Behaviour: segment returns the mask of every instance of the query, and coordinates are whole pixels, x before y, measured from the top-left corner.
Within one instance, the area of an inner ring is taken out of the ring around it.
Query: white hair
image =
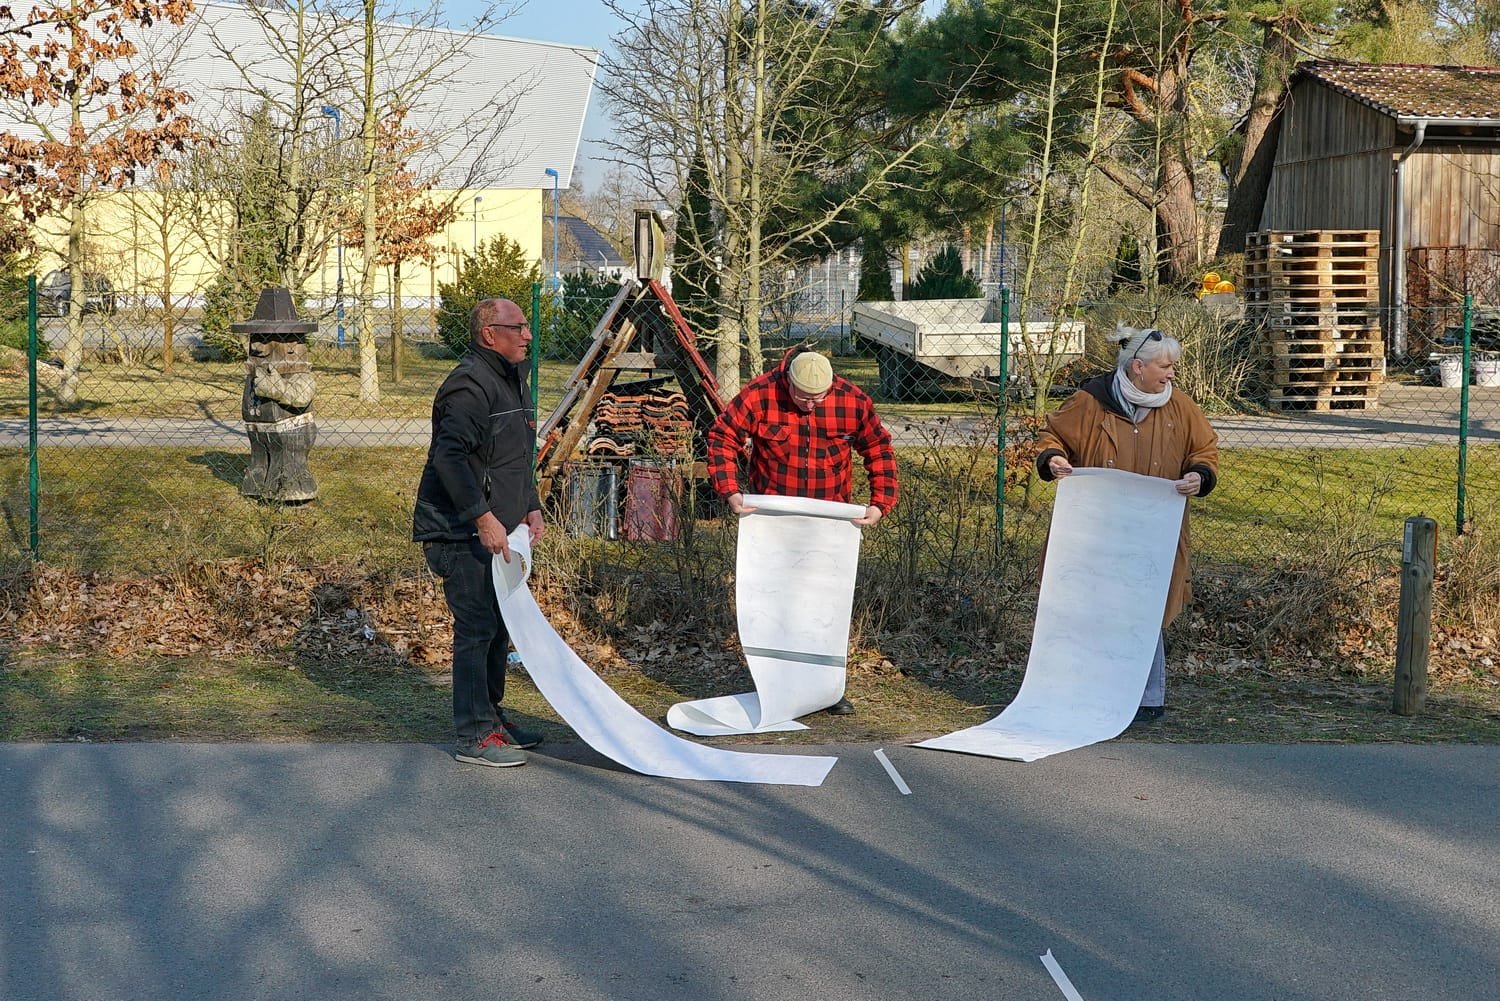
[[[1182,348],[1179,341],[1156,328],[1134,328],[1120,322],[1113,331],[1106,335],[1107,339],[1119,344],[1116,368],[1126,372],[1131,361],[1137,359],[1148,363],[1156,361],[1165,356],[1174,363],[1181,356]]]

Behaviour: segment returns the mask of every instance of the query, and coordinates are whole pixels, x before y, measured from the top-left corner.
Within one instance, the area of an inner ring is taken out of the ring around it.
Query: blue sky
[[[511,10],[495,33],[524,38],[601,48],[607,47],[611,35],[619,30],[620,22],[601,0],[518,0],[514,4],[504,5],[501,10]],[[476,13],[487,6],[474,0],[450,0],[446,5],[450,21],[456,26],[466,26],[465,21],[471,22]]]

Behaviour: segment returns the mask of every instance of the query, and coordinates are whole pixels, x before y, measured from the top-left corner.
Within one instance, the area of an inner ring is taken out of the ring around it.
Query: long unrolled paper
[[[625,702],[584,663],[551,626],[536,603],[527,584],[531,559],[529,533],[524,524],[510,535],[511,562],[495,556],[491,572],[501,611],[513,642],[533,682],[563,720],[596,751],[633,770],[652,776],[686,779],[811,786],[820,786],[838,758],[830,757],[736,752],[692,743],[662,729]]]
[[[848,641],[861,532],[850,520],[865,514],[863,506],[785,496],[745,495],[744,504],[757,510],[739,519],[737,548],[736,603],[740,641],[757,691],[676,704],[669,711],[666,722],[678,729],[703,736],[805,729],[795,718],[830,706],[844,695]]]
[[[1117,737],[1133,720],[1155,651],[1168,592],[1186,498],[1176,493],[1171,481],[1112,469],[1080,468],[1058,482],[1031,647],[1023,683],[1013,703],[987,723],[918,743],[920,747],[1028,761]]]

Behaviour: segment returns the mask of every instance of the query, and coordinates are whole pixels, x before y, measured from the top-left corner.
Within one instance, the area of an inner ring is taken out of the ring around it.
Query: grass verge
[[[56,398],[56,382],[44,378],[39,385],[39,410],[42,417],[153,418],[205,419],[240,422],[245,370],[243,361],[200,361],[181,358],[168,376],[155,364],[126,364],[100,359],[84,366],[77,404],[60,408]],[[354,349],[317,351],[312,361],[317,387],[314,411],[320,417],[354,420],[421,419],[429,416],[434,392],[455,364],[452,358],[409,351],[403,364],[403,379],[394,382],[384,355],[380,358],[380,400],[361,399],[359,365]],[[954,390],[929,401],[903,401],[898,409],[908,417],[975,416],[993,411],[993,400],[978,399],[970,392]],[[0,418],[25,418],[28,412],[28,383],[24,357],[14,357],[9,368],[0,367]],[[544,359],[539,363],[537,400],[544,416],[561,400],[567,379],[576,367],[577,361]],[[873,357],[842,356],[832,359],[838,372],[878,398],[879,372]]]
[[[412,490],[422,457],[417,449],[326,449],[313,453],[323,496],[316,504],[287,508],[248,503],[235,490],[245,457],[190,449],[59,449],[46,452],[44,563],[28,568],[19,556],[22,457],[0,457],[11,529],[10,575],[0,616],[0,739],[447,739],[447,613],[407,534]],[[1499,546],[1482,532],[1441,540],[1430,710],[1409,720],[1388,711],[1401,514],[1447,504],[1441,471],[1452,451],[1433,447],[1407,456],[1411,476],[1384,487],[1370,453],[1352,449],[1308,454],[1238,450],[1225,458],[1225,489],[1194,516],[1201,565],[1196,604],[1172,630],[1168,723],[1127,733],[1127,740],[1500,740]],[[812,731],[776,738],[787,742],[914,739],[982,722],[1011,700],[1023,676],[1049,490],[1039,490],[1034,509],[1008,508],[1005,546],[994,549],[993,459],[980,448],[944,445],[903,454],[903,503],[866,541],[851,652],[850,693],[861,709],[853,718],[814,717]],[[539,598],[557,628],[627,701],[658,720],[675,701],[750,689],[736,645],[732,609],[733,531],[721,522],[688,520],[689,532],[672,544],[615,543],[551,533],[541,548]],[[519,712],[567,735],[521,674],[512,700]],[[1296,484],[1300,513],[1274,520],[1254,506]]]
[[[348,658],[313,664],[290,657],[64,657],[37,651],[9,657],[0,674],[0,740],[387,741],[448,742],[451,738],[451,701],[447,671],[378,657]],[[1177,678],[1170,673],[1168,717],[1161,723],[1128,729],[1120,740],[1149,742],[1280,743],[1313,742],[1500,743],[1500,689],[1482,685],[1450,685],[1432,693],[1424,713],[1406,718],[1390,712],[1390,686],[1340,679],[1266,675],[1253,681],[1226,677]],[[791,745],[849,741],[910,742],[984,722],[1005,706],[1019,685],[1019,671],[1001,672],[980,688],[954,690],[899,672],[879,673],[852,672],[849,693],[859,709],[854,717],[808,716],[806,732],[718,739],[719,744],[785,743]],[[691,696],[640,672],[606,672],[606,680],[630,704],[660,723],[671,704]],[[550,741],[576,740],[521,671],[513,671],[506,703],[519,721],[541,728]]]

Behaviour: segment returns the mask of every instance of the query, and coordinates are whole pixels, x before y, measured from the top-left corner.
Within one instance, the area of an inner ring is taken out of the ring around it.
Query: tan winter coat
[[[1072,466],[1113,468],[1176,480],[1195,470],[1203,477],[1199,496],[1207,495],[1216,485],[1218,466],[1217,435],[1197,405],[1183,392],[1175,388],[1167,404],[1149,411],[1139,424],[1134,424],[1119,408],[1112,395],[1113,372],[1087,381],[1063,406],[1049,416],[1040,438],[1041,451],[1035,464],[1044,481],[1054,478],[1047,464],[1051,456],[1061,454]],[[1189,514],[1185,507],[1162,627],[1171,623],[1191,599]]]

